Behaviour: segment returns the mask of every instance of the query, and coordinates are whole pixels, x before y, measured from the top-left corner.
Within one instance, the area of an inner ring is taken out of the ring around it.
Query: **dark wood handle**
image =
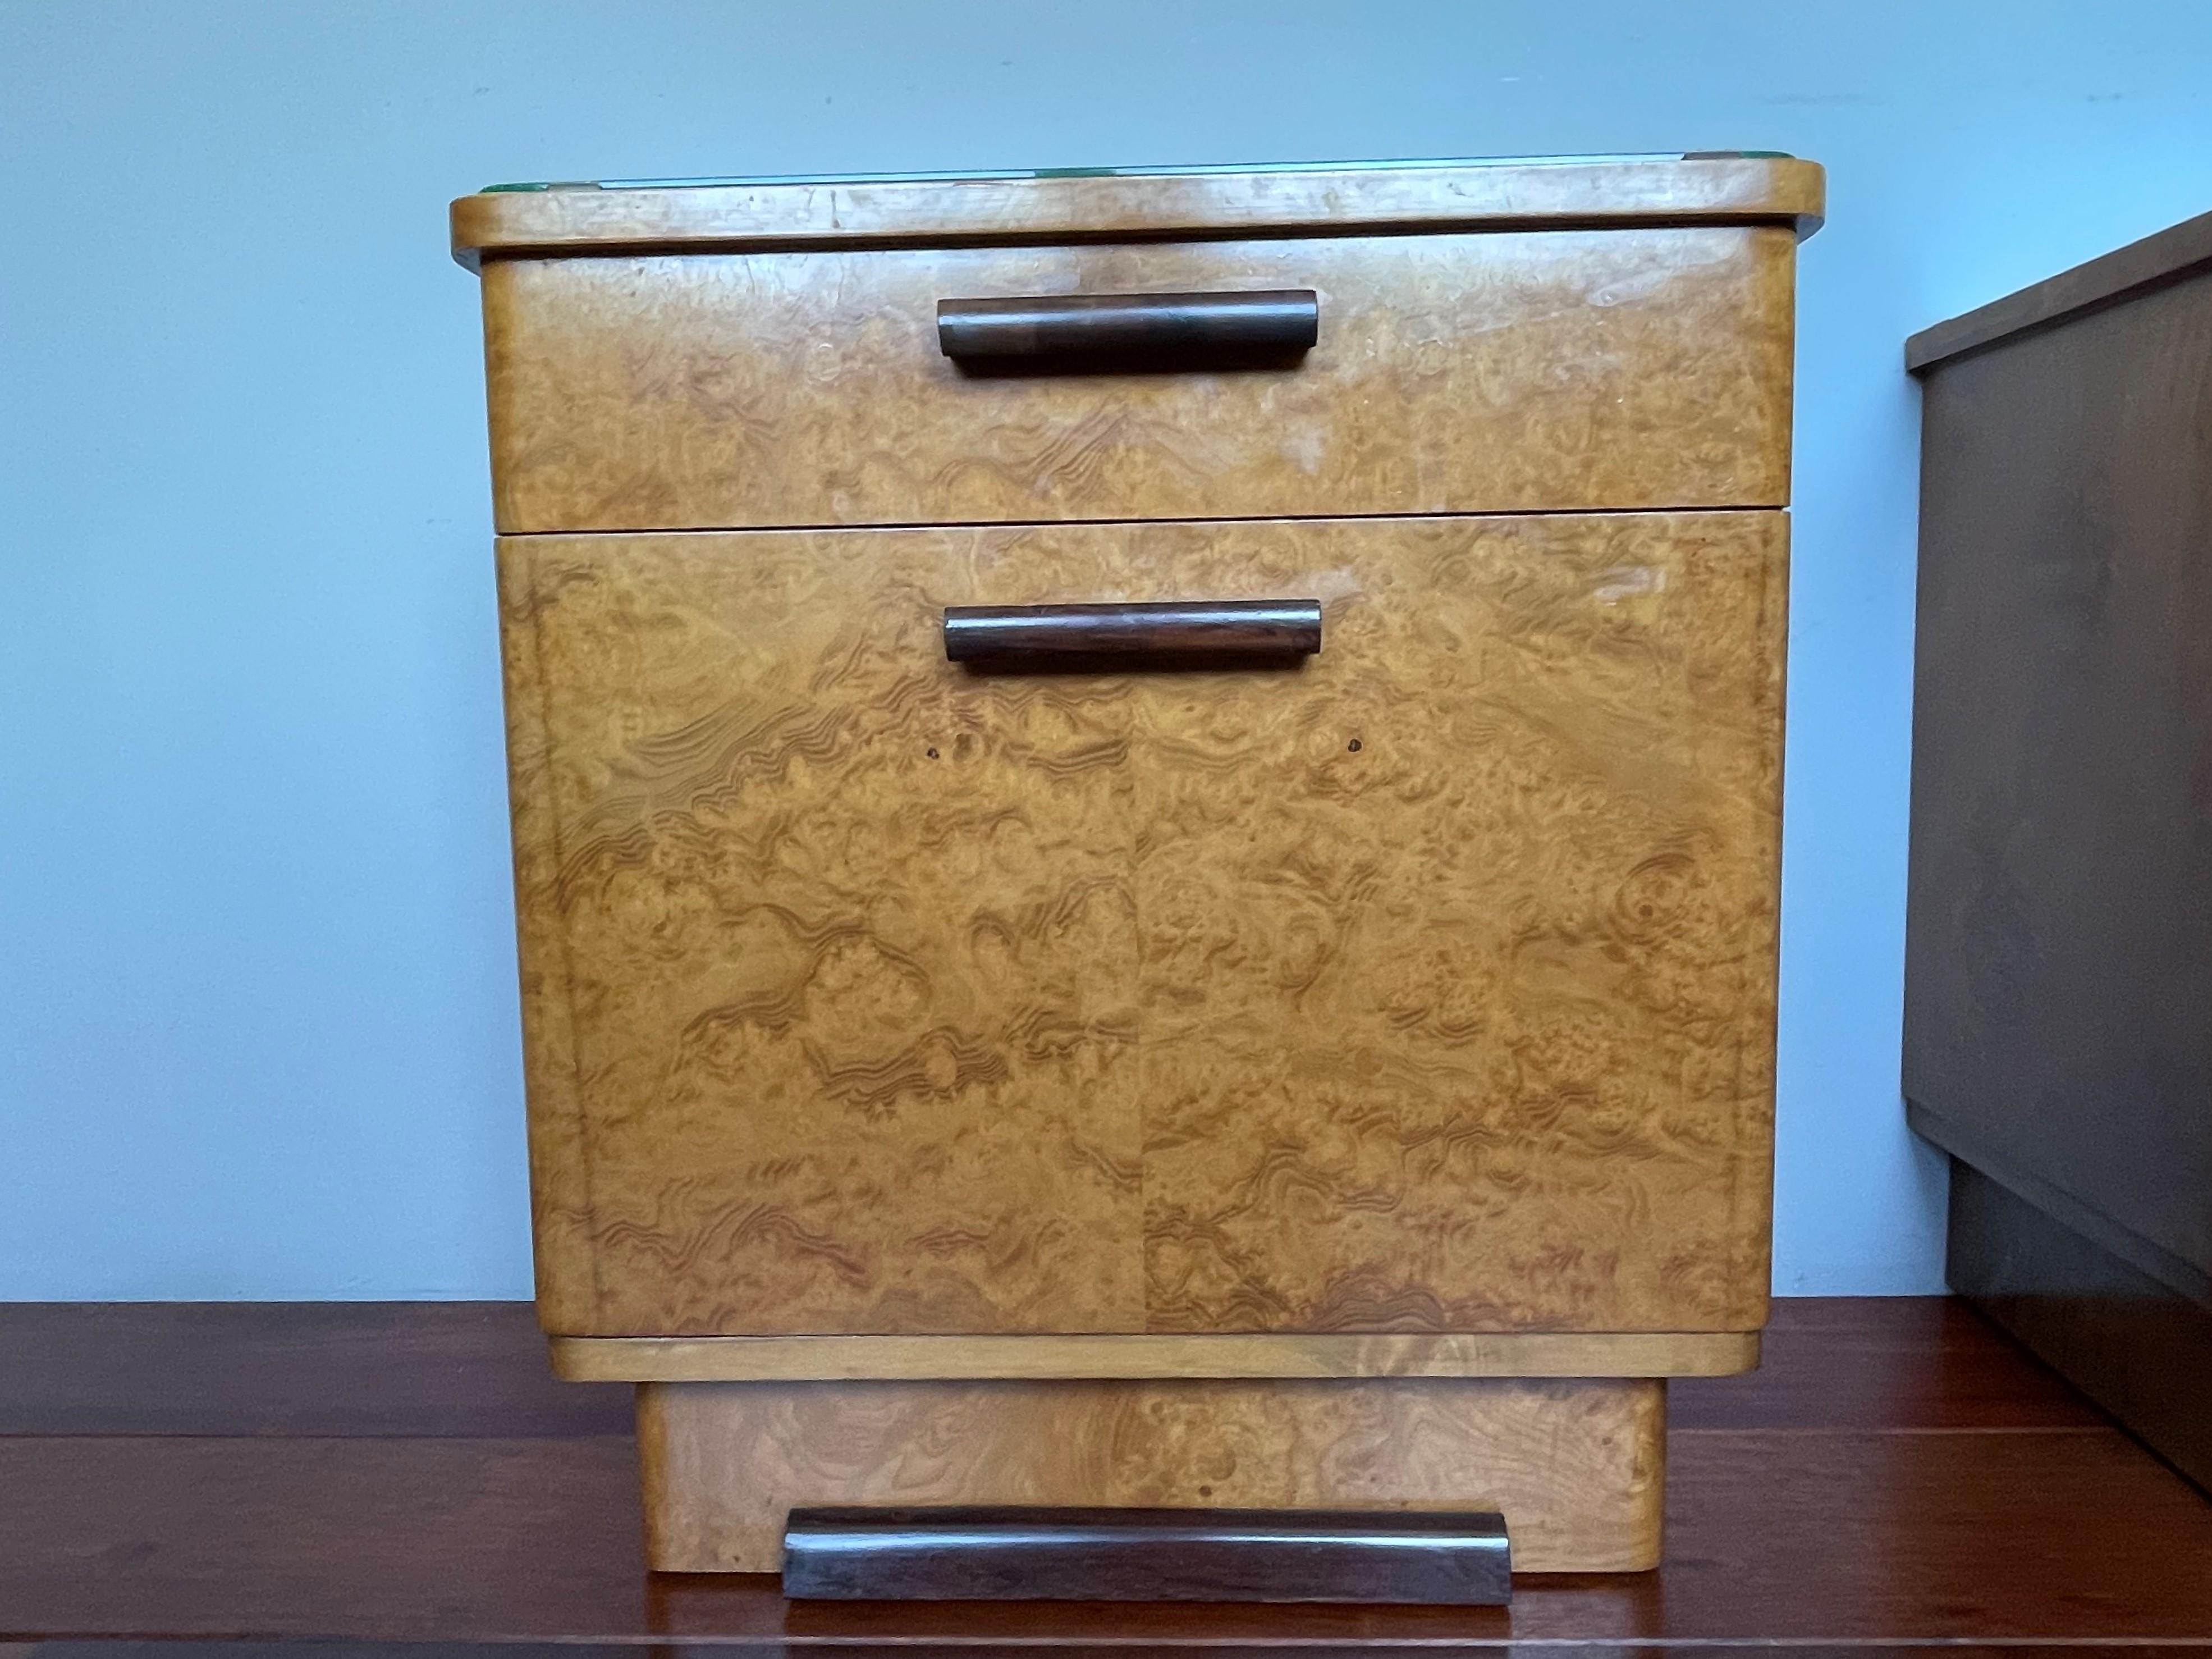
[[[791,1510],[784,1538],[783,1593],[793,1599],[1158,1601],[1504,1605],[1511,1599],[1510,1544],[1503,1516],[1494,1511],[1223,1510],[1127,1508],[805,1506]]]
[[[1321,650],[1322,609],[1316,599],[946,608],[943,626],[945,656],[955,662],[1018,662],[1095,658],[1202,658],[1231,663],[1245,659],[1279,660],[1313,654]]]
[[[938,307],[939,338],[945,356],[963,361],[1125,356],[1145,357],[1300,352],[1314,346],[1318,336],[1318,296],[1312,289],[1237,293],[1097,295],[939,301]]]

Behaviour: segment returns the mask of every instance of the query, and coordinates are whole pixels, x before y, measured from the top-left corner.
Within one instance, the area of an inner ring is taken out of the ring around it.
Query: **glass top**
[[[1502,156],[1414,160],[1382,160],[1155,166],[1118,166],[828,174],[776,174],[507,183],[488,185],[482,193],[550,191],[696,188],[724,186],[836,185],[1127,177],[1144,178],[1319,171],[1322,172],[1488,167],[1585,166],[1595,164],[1674,161],[1689,160],[1790,159],[1784,151],[1727,150],[1561,156]]]

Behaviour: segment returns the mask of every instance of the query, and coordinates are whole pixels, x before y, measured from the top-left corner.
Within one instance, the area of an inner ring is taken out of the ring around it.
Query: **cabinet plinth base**
[[[1655,1379],[1388,1378],[1313,1380],[1196,1380],[657,1382],[638,1386],[638,1424],[648,1559],[655,1571],[778,1572],[787,1513],[795,1505],[1027,1505],[1267,1510],[1420,1509],[1498,1511],[1511,1533],[1514,1568],[1523,1572],[1644,1571],[1659,1562],[1664,1470],[1664,1382]]]

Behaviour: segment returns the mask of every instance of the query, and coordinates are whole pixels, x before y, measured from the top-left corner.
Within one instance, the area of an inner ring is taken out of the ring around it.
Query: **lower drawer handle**
[[[1227,293],[1101,295],[945,300],[938,302],[938,336],[944,356],[963,361],[1072,358],[1078,360],[1121,355],[1152,359],[1303,352],[1315,346],[1318,331],[1318,295],[1312,289]]]
[[[949,661],[1018,663],[1099,658],[1202,659],[1224,662],[1280,661],[1317,653],[1321,648],[1322,611],[1317,600],[1297,599],[946,608],[942,629]]]

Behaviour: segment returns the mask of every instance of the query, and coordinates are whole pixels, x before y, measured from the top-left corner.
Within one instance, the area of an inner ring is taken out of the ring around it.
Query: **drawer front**
[[[510,538],[501,544],[542,1308],[550,1329],[574,1334],[1026,1331],[1697,1330],[1755,1328],[1766,1295],[1785,520],[1781,514],[1689,514]],[[946,605],[1316,598],[1324,643],[1302,666],[994,674],[946,663],[939,626]]]
[[[1713,227],[1040,247],[991,247],[492,261],[483,270],[496,518],[510,532],[1783,505],[1787,499],[1795,241],[1787,228]],[[1285,289],[1318,295],[1318,343],[1302,357],[1225,367],[1200,351],[1166,355],[1136,374],[1048,361],[996,373],[959,368],[939,350],[937,303],[947,299]]]

